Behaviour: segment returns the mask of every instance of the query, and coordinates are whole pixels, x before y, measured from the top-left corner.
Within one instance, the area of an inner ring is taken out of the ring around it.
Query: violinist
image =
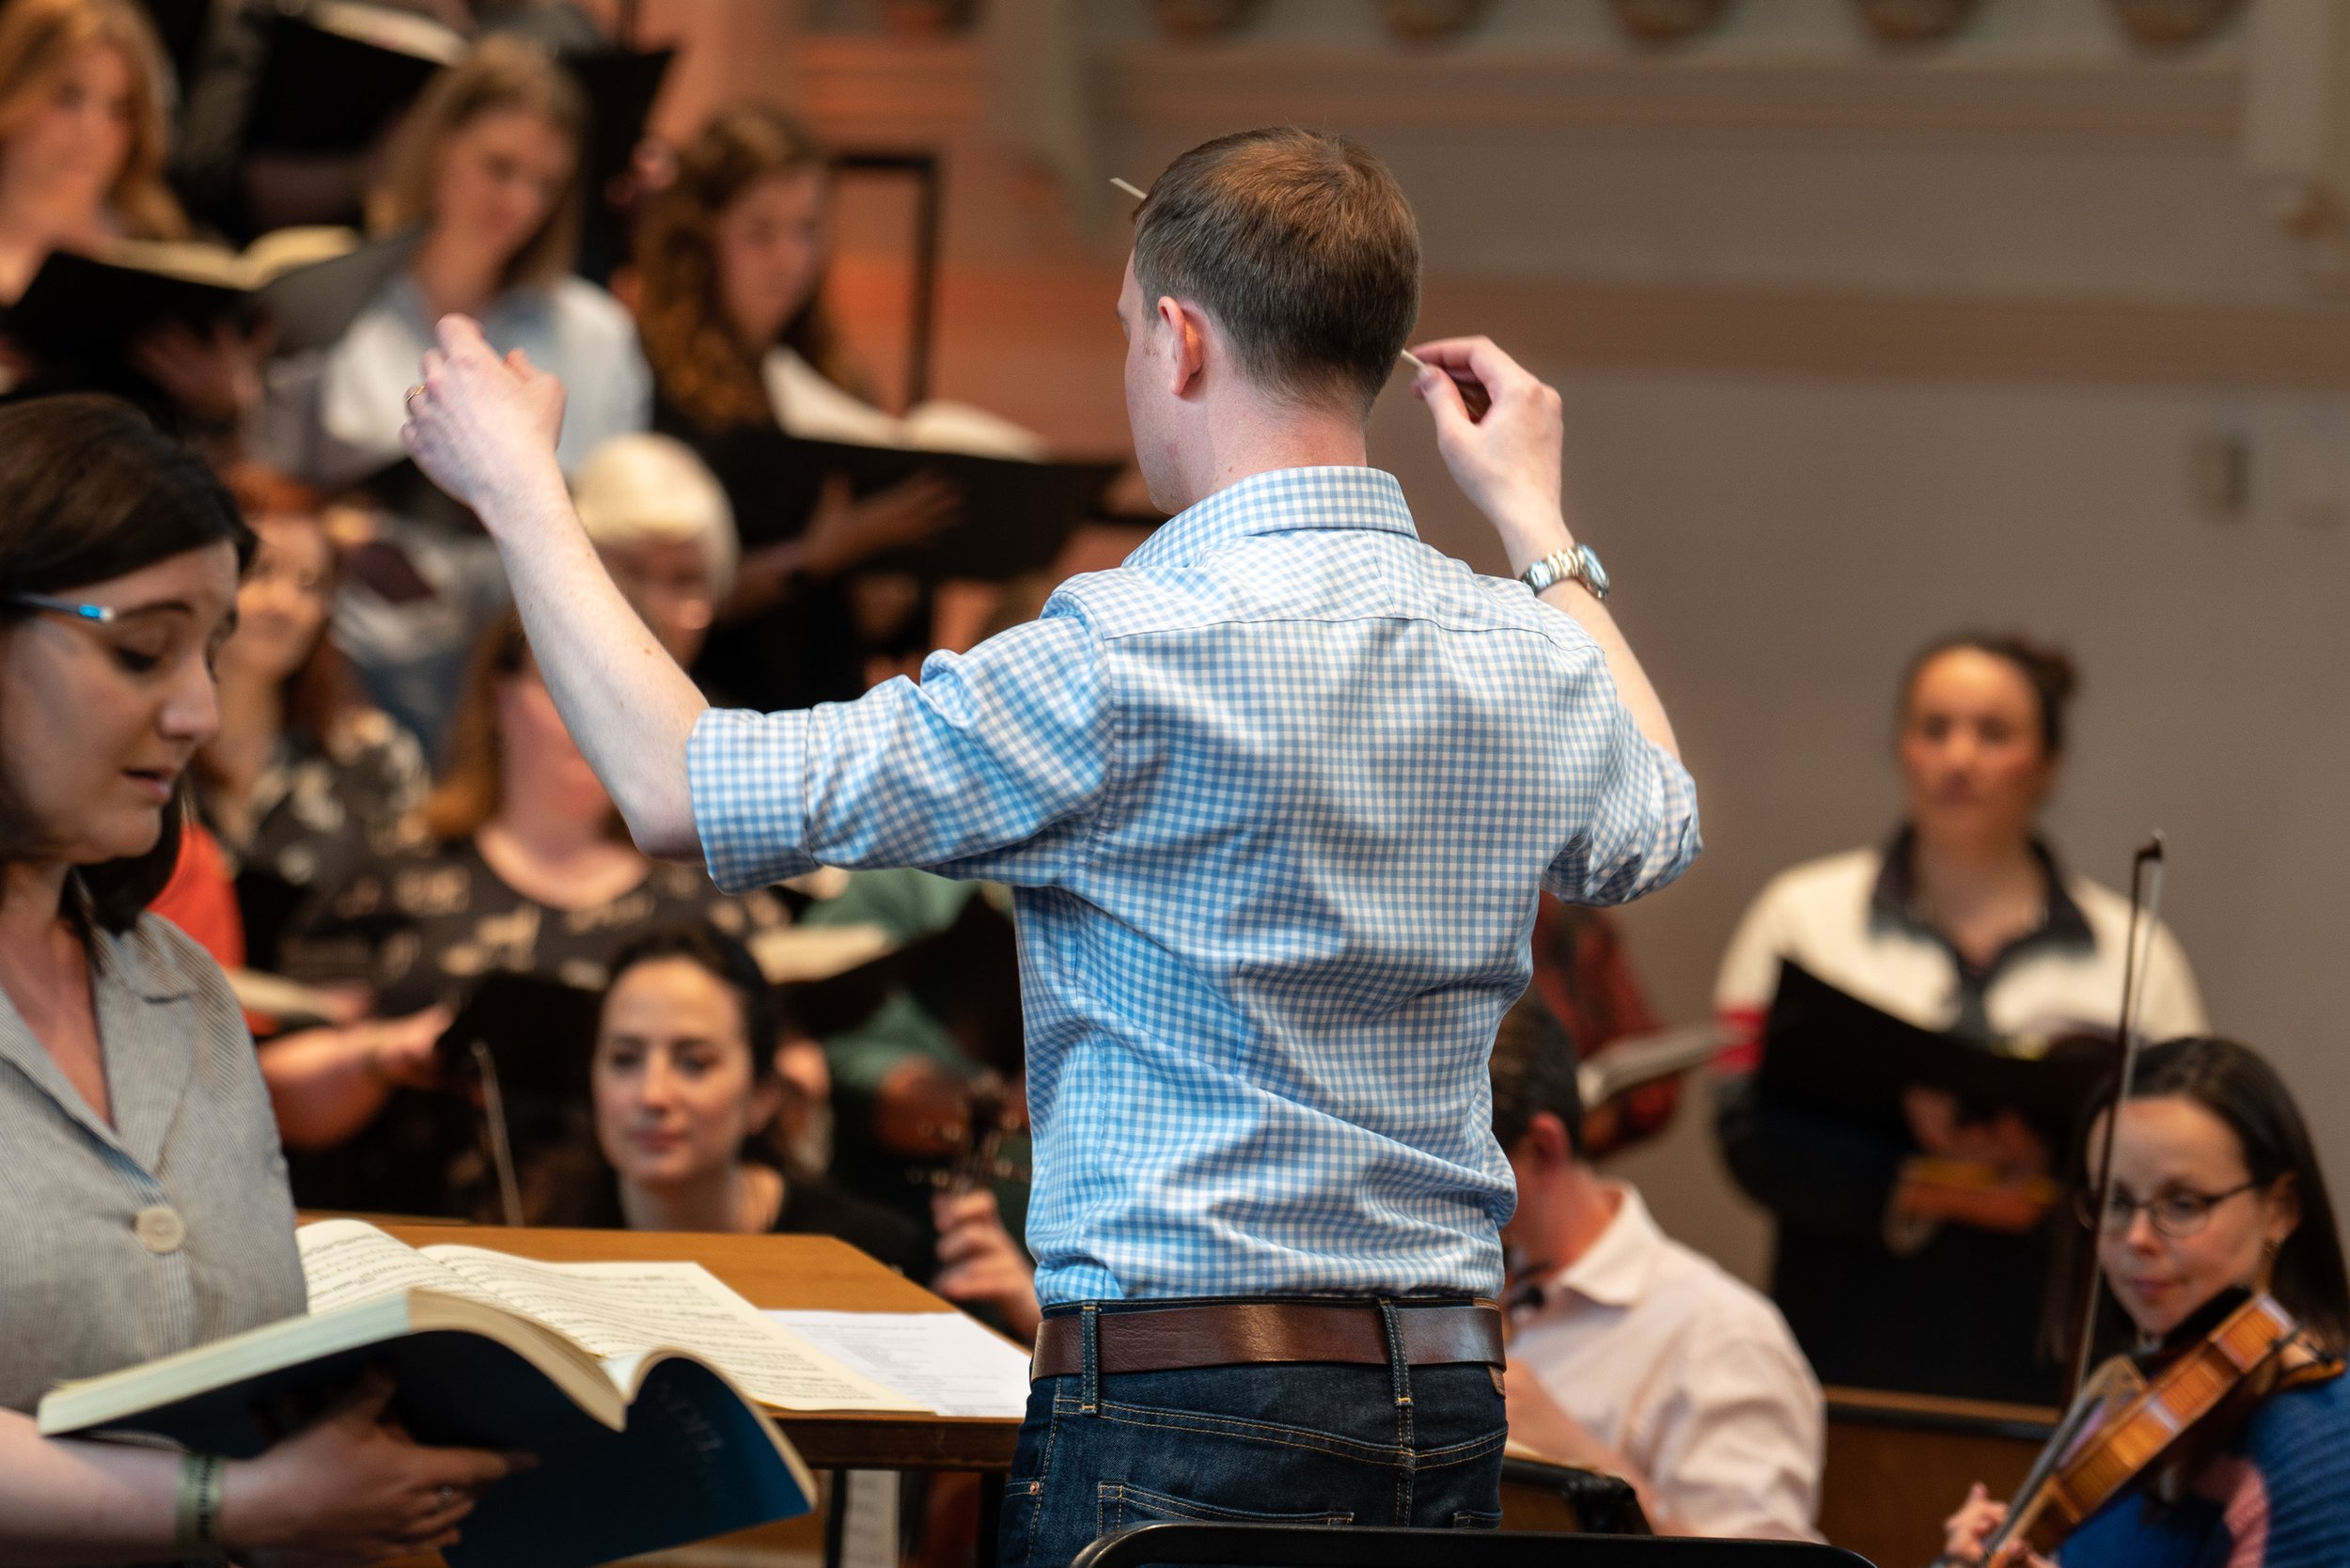
[[[2251,1050],[2225,1040],[2189,1037],[2146,1050],[2119,1115],[2110,1188],[2093,1240],[2104,1283],[2093,1341],[2098,1354],[2130,1354],[2148,1376],[2195,1349],[2248,1294],[2265,1291],[2298,1328],[2285,1349],[2256,1366],[2232,1396],[2089,1516],[2055,1548],[2062,1568],[2314,1568],[2350,1561],[2350,1494],[2341,1485],[2342,1455],[2350,1446],[2350,1386],[2342,1378],[2342,1353],[2350,1330],[2350,1293],[2333,1210],[2302,1118],[2276,1071]],[[1977,1487],[1946,1524],[1945,1565],[1976,1565],[2010,1509]],[[2093,1179],[2109,1120],[2098,1114],[2086,1139],[2076,1207],[2093,1212]],[[2021,1539],[1999,1545],[1990,1560],[2003,1568],[2048,1563]],[[2078,1317],[2054,1292],[2051,1328]],[[2066,1227],[2071,1247],[2091,1244],[2086,1222]]]

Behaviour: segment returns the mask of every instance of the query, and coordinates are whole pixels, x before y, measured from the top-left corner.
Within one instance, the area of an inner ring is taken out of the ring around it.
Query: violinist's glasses
[[[38,592],[16,592],[7,596],[8,603],[27,608],[58,614],[101,626],[111,626],[117,623],[123,612],[115,607],[73,601]]]
[[[2102,1231],[2114,1237],[2127,1232],[2138,1211],[2144,1210],[2154,1231],[2172,1239],[2186,1239],[2202,1231],[2218,1203],[2261,1186],[2257,1180],[2249,1180],[2219,1193],[2175,1190],[2139,1200],[2120,1190],[2112,1192],[2104,1211]],[[2079,1188],[2074,1195],[2075,1216],[2085,1228],[2099,1228],[2092,1192]]]

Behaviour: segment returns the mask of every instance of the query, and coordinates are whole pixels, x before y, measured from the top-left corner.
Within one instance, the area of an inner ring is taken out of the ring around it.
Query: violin
[[[2148,1357],[2115,1356],[2091,1375],[2031,1469],[1999,1528],[1985,1541],[1982,1561],[1989,1564],[2011,1541],[2021,1541],[2046,1556],[2092,1514],[2141,1477],[2178,1468],[2181,1461],[2205,1450],[2245,1410],[2276,1388],[2286,1370],[2286,1352],[2302,1341],[2300,1325],[2266,1290],[2226,1294],[2190,1320],[2164,1349]]]

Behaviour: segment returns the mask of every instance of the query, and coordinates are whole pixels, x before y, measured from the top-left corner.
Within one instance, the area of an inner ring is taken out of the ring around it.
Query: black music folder
[[[482,977],[435,1046],[446,1082],[469,1083],[475,1071],[472,1046],[478,1041],[489,1053],[507,1096],[535,1094],[584,1105],[588,1091],[590,1063],[601,1010],[601,994],[532,974],[499,971]]]
[[[248,320],[257,311],[252,274],[232,256],[201,246],[123,245],[104,260],[60,249],[51,252],[20,299],[0,317],[0,332],[42,362],[116,368],[124,365],[134,344],[152,331],[174,322],[201,333],[222,319]]]
[[[1125,464],[1115,461],[1039,462],[804,439],[772,427],[750,427],[714,442],[704,454],[729,496],[746,547],[797,535],[826,477],[844,474],[858,495],[871,494],[920,474],[935,474],[957,487],[963,501],[962,519],[930,540],[861,562],[860,572],[904,572],[931,581],[946,579],[1007,580],[1048,568],[1076,527],[1101,513],[1103,494]]]
[[[668,46],[643,52],[617,47],[588,52],[567,52],[559,58],[579,81],[589,105],[590,126],[583,159],[590,205],[604,201],[612,181],[629,168],[677,52]]]
[[[1879,1010],[1824,981],[1793,961],[1782,961],[1779,982],[1767,1018],[1757,1088],[1764,1096],[1852,1123],[1906,1136],[1902,1093],[1915,1084],[1951,1093],[1967,1120],[1985,1120],[2011,1108],[2062,1145],[2098,1088],[2114,1072],[2119,1057],[2112,1041],[2076,1037],[2057,1043],[2041,1058],[2006,1055],[1949,1033],[1929,1030]]]
[[[267,55],[243,138],[246,149],[320,153],[356,152],[368,147],[390,120],[411,104],[436,71],[462,59],[469,45],[462,34],[417,12],[357,0],[284,0],[269,23]]]
[[[409,231],[325,259],[287,264],[256,251],[242,254],[201,243],[119,242],[100,258],[59,249],[50,253],[16,305],[0,313],[0,331],[41,360],[119,370],[138,340],[169,323],[202,334],[223,320],[246,324],[265,318],[279,326],[273,352],[286,353],[329,346],[412,257],[418,235]]]

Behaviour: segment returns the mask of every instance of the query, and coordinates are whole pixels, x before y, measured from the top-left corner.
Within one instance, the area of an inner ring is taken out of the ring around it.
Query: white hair
[[[659,434],[630,432],[598,446],[579,469],[572,486],[576,511],[591,542],[601,551],[656,541],[698,541],[705,550],[714,595],[722,602],[731,589],[739,549],[733,515],[725,492],[708,467],[682,442]]]

